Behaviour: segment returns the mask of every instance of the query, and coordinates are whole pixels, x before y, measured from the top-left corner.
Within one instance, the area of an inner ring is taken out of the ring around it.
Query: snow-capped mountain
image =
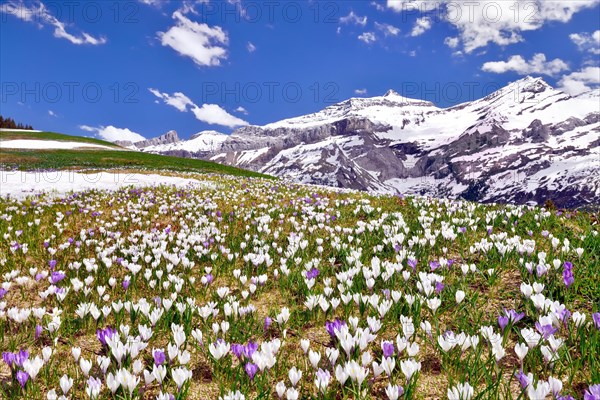
[[[184,140],[180,139],[176,131],[172,130],[165,134],[155,138],[133,143],[128,141],[117,141],[116,144],[134,150],[156,153],[176,155],[187,157],[199,156],[214,152],[220,148],[222,143],[228,138],[228,135],[215,131],[202,131],[195,134],[188,140]]]
[[[191,136],[190,140],[180,140],[169,143],[164,143],[145,147],[141,150],[148,152],[164,153],[169,152],[183,151],[191,153],[206,152],[213,152],[219,149],[221,145],[228,137],[228,135],[215,131],[202,131]]]
[[[553,88],[541,79],[527,77],[481,99],[448,108],[439,108],[430,102],[406,98],[393,91],[381,96],[369,98],[353,98],[314,113],[261,126],[242,127],[216,144],[213,150],[194,152],[196,156],[303,182],[383,192],[454,197],[486,202],[542,202],[550,197],[558,206],[573,207],[600,203],[600,91],[596,90],[573,97]]]

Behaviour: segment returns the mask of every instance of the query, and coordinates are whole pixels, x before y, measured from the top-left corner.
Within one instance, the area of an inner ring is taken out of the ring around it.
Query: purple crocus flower
[[[404,394],[404,390],[402,386],[398,386],[398,396],[400,397]]]
[[[243,347],[243,354],[247,359],[252,360],[252,355],[256,352],[258,348],[258,344],[254,342],[250,341],[249,341],[247,345]]]
[[[550,324],[543,325],[543,327],[539,322],[535,322],[535,326],[538,331],[543,337],[545,339],[546,339],[555,333],[558,329],[554,327]]]
[[[2,357],[4,362],[12,369],[13,365],[15,362],[16,355],[14,353],[10,352],[3,352]]]
[[[50,260],[49,262],[49,266],[51,270],[54,270],[55,266],[56,266],[57,262],[56,260]]]
[[[335,332],[341,328],[341,327],[346,325],[346,322],[338,319],[337,318],[333,321],[326,320],[325,327],[327,331],[332,338],[335,337]]]
[[[547,272],[548,271],[547,267],[541,264],[538,264],[536,267],[537,276],[540,277],[544,276]]]
[[[438,261],[431,261],[429,264],[429,265],[431,269],[431,271],[435,271],[440,265]]]
[[[394,345],[392,341],[383,341],[382,346],[383,356],[387,358],[393,356],[394,352]]]
[[[313,267],[312,269],[306,272],[306,275],[307,279],[312,279],[316,278],[319,274],[319,270],[318,269]]]
[[[166,360],[166,356],[164,351],[160,349],[156,349],[158,350],[153,350],[153,352],[152,353],[155,365],[158,366],[162,365],[165,361]]]
[[[600,313],[593,313],[592,315],[592,319],[596,328],[600,330]]]
[[[26,350],[22,349],[17,353],[15,353],[15,365],[19,367],[22,367],[24,362],[28,359],[29,355],[29,352]]]
[[[328,382],[331,377],[331,375],[329,371],[328,370],[324,370],[320,368],[319,369],[316,373],[317,380],[318,379],[322,381],[327,382]]]
[[[53,271],[51,274],[51,283],[54,284],[58,283],[66,277],[66,274],[62,271]]]
[[[7,291],[6,289],[0,287],[0,299],[1,299],[6,295]]]
[[[564,267],[563,274],[563,280],[567,288],[571,286],[574,282],[574,278],[572,270],[573,266],[571,262],[566,261],[563,266]]]
[[[214,279],[213,275],[212,274],[208,274],[204,277],[206,278],[206,283],[207,285],[211,283]]]
[[[418,260],[411,258],[409,258],[407,262],[408,266],[409,266],[414,270],[412,271],[416,271],[416,268]]]
[[[38,339],[41,335],[43,331],[43,327],[42,326],[38,324],[35,329],[35,338]]]
[[[272,322],[272,319],[268,316],[266,316],[264,322],[264,329],[265,331],[268,330]]]
[[[253,363],[249,362],[245,364],[244,368],[247,374],[250,378],[252,381],[254,377],[258,370],[258,366]]]
[[[524,318],[525,314],[524,312],[520,313],[519,313],[513,309],[509,310],[504,309],[504,313],[513,324],[517,323],[519,321]]]
[[[20,370],[16,373],[16,378],[22,388],[24,388],[24,387],[29,379],[29,375],[27,372]]]
[[[509,317],[505,316],[499,316],[498,319],[498,323],[503,332],[504,331],[509,322]]]
[[[231,346],[231,351],[239,360],[243,355],[244,351],[244,347],[242,344],[234,343]]]
[[[89,388],[96,389],[100,390],[102,383],[100,379],[95,377],[91,377],[91,375],[88,379],[87,384]]]
[[[562,320],[565,326],[565,328],[571,316],[571,312],[567,309],[565,308],[560,311],[557,314],[560,320]]]
[[[523,389],[527,388],[531,382],[527,375],[521,370],[518,371],[520,372],[515,373],[515,375],[520,384]]]
[[[600,400],[600,384],[594,384],[589,387],[585,392],[584,396],[584,400]]]
[[[440,282],[436,282],[435,289],[435,293],[438,294],[444,289],[445,285]]]
[[[106,327],[106,328],[97,330],[96,335],[99,341],[105,346],[107,345],[107,340],[112,338],[116,333],[116,329],[110,327]]]
[[[122,283],[122,286],[124,290],[127,290],[130,284],[130,280],[128,279],[124,279]]]

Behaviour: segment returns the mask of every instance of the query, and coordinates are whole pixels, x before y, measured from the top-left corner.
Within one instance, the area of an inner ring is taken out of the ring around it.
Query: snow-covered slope
[[[265,125],[240,128],[221,142],[217,149],[201,157],[303,182],[376,191],[426,194],[440,196],[460,197],[484,202],[541,202],[552,198],[558,205],[574,207],[600,202],[600,90],[573,97],[553,88],[541,79],[527,77],[478,100],[443,109],[425,101],[408,99],[391,90],[383,96],[368,98],[353,98],[314,113]]]
[[[226,134],[214,131],[203,131],[194,135],[188,140],[181,140],[176,142],[149,146],[141,149],[146,152],[163,153],[177,151],[186,151],[191,153],[204,152],[212,152],[218,150],[220,146],[228,137]]]
[[[41,149],[45,150],[68,149],[70,150],[84,148],[100,149],[117,150],[115,148],[92,143],[48,140],[26,139],[15,139],[11,140],[0,140],[0,149]]]

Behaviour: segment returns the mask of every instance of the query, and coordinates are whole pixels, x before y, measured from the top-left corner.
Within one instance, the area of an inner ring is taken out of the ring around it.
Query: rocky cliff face
[[[170,144],[179,142],[180,140],[176,131],[172,130],[165,134],[160,136],[156,138],[146,140],[134,143],[134,146],[140,149],[143,149],[147,147],[153,146]]]
[[[559,206],[576,207],[600,203],[600,90],[573,97],[553,88],[541,79],[527,77],[479,100],[444,109],[425,101],[409,99],[391,91],[382,96],[371,98],[353,98],[315,113],[262,126],[247,126],[236,131],[210,150],[190,152],[191,156],[209,159],[303,182],[381,192],[456,197],[485,202],[541,203],[550,198]]]

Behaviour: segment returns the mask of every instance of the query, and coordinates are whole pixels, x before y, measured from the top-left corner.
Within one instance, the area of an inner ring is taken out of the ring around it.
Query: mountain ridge
[[[480,99],[441,109],[428,101],[407,98],[392,90],[381,96],[348,99],[313,113],[286,119],[261,126],[246,126],[210,142],[210,146],[193,147],[185,140],[175,144],[160,144],[143,150],[212,160],[302,182],[381,192],[456,197],[485,202],[540,203],[551,197],[559,206],[577,207],[600,202],[600,185],[593,176],[600,176],[600,89],[575,96],[571,96],[553,87],[540,78],[526,77],[510,84]]]

